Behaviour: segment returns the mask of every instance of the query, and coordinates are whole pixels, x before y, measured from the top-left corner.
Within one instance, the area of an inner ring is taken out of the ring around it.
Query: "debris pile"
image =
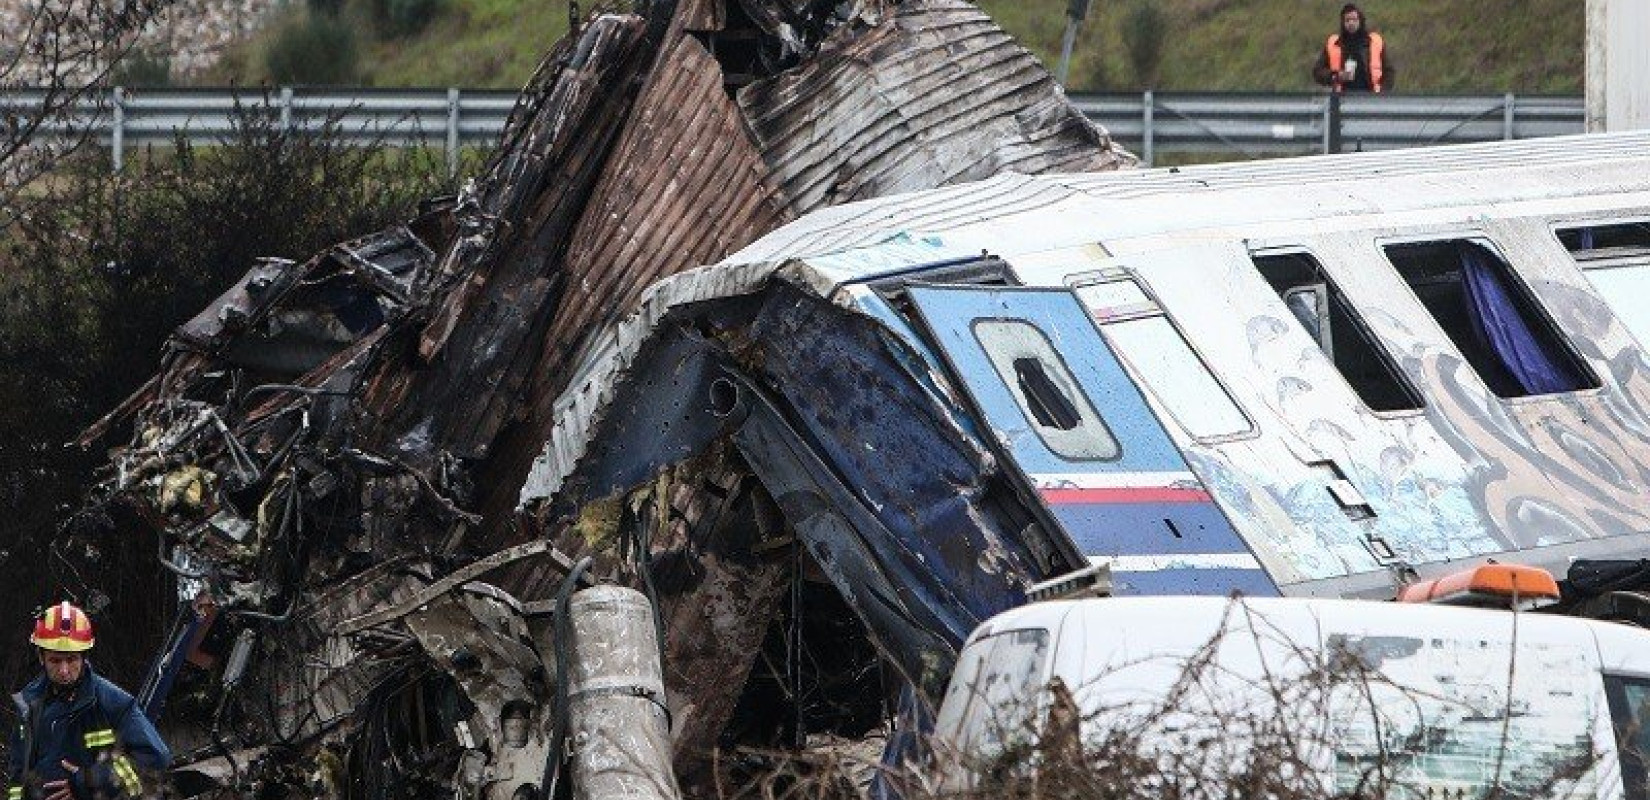
[[[1011,490],[985,447],[943,410],[951,401],[871,319],[836,306],[778,271],[751,285],[689,284],[699,303],[649,306],[649,286],[727,256],[791,219],[831,205],[1013,172],[1105,170],[1133,163],[1071,105],[1041,66],[976,8],[957,0],[688,0],[590,16],[552,50],[523,94],[499,149],[480,179],[406,224],[335,246],[303,263],[267,260],[175,334],[156,377],[82,437],[86,447],[131,428],[89,501],[124,536],[152,535],[177,591],[178,619],[139,695],[184,759],[177,786],[185,796],[219,788],[256,795],[543,797],[566,785],[561,742],[577,667],[574,591],[598,583],[637,588],[656,613],[665,697],[638,691],[668,712],[674,773],[690,796],[752,764],[712,752],[743,745],[791,749],[884,733],[893,708],[913,717],[938,695],[960,642],[979,619],[1020,601],[1024,587],[1082,563]],[[628,318],[653,322],[647,341],[623,341],[623,370],[600,377]],[[547,442],[563,456],[553,486],[522,492]]]

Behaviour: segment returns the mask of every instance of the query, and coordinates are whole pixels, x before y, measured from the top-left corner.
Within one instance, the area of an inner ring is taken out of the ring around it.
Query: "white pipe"
[[[679,792],[671,767],[671,742],[653,610],[645,597],[635,590],[613,586],[598,586],[578,592],[571,598],[569,614],[573,629],[569,683],[570,746],[572,751],[572,789],[575,800],[679,800]]]

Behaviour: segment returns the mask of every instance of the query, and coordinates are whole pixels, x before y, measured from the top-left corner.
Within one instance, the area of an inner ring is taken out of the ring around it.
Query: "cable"
[[[542,796],[548,800],[554,797],[562,761],[563,741],[568,731],[569,671],[572,667],[572,655],[570,645],[572,626],[569,612],[571,595],[576,589],[580,579],[593,563],[593,557],[585,556],[574,565],[559,587],[556,597],[553,643],[556,661],[556,677],[554,691],[554,721],[541,788]]]
[[[653,611],[654,625],[657,644],[661,653],[665,650],[666,643],[664,625],[656,588],[651,569],[651,531],[653,520],[654,501],[646,503],[636,521],[635,534],[632,540],[635,550],[633,556],[646,598]]]
[[[165,540],[163,536],[157,536],[157,559],[162,566],[180,577],[191,580],[203,580],[208,578],[210,573],[205,571],[198,572],[187,569],[173,562],[167,555],[165,549]]]

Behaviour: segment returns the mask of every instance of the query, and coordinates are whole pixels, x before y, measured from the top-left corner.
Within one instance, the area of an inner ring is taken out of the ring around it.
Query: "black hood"
[[[1361,39],[1366,38],[1370,29],[1369,17],[1356,4],[1348,3],[1343,6],[1337,19],[1340,35],[1345,39]],[[1357,32],[1348,34],[1342,21],[1348,12],[1354,12],[1358,14],[1361,23]]]

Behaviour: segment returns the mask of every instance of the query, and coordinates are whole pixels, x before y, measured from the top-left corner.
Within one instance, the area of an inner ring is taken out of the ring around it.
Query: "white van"
[[[1646,799],[1646,769],[1635,753],[1650,750],[1650,737],[1637,722],[1650,708],[1650,632],[1623,625],[1532,613],[1370,601],[1283,598],[1129,597],[1036,603],[992,617],[969,638],[937,717],[940,782],[946,792],[987,790],[993,777],[1028,778],[1047,768],[1051,739],[1081,737],[1090,770],[1129,770],[1123,755],[1143,755],[1138,773],[1108,776],[1135,782],[1273,781],[1269,795],[1427,798],[1550,797]],[[1639,746],[1618,747],[1619,735]]]

